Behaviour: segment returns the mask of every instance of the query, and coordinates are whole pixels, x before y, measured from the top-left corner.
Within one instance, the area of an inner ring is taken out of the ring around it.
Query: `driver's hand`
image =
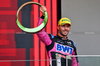
[[[41,11],[43,16],[45,16],[45,13],[43,12],[47,11],[46,7],[45,6],[41,6],[40,11]]]

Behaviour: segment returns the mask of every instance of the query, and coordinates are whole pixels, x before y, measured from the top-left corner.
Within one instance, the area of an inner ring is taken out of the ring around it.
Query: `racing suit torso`
[[[50,66],[79,66],[78,60],[77,57],[71,57],[67,55],[77,55],[76,48],[76,47],[73,41],[68,39],[68,38],[65,40],[61,37],[57,35],[55,36],[51,35],[53,34],[48,34],[43,30],[41,30],[41,31],[37,33],[37,34],[39,38],[46,46],[46,47],[50,61]],[[38,26],[42,23],[43,19],[41,17],[38,24]],[[69,57],[66,57],[67,56]]]

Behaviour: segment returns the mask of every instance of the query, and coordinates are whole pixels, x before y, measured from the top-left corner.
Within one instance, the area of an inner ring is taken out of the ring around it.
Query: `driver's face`
[[[67,36],[71,28],[69,24],[64,24],[66,25],[59,25],[57,28],[59,33],[63,36]]]

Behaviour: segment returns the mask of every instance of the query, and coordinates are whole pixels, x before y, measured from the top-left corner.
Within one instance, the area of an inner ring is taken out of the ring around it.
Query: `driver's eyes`
[[[70,25],[64,26],[66,25],[62,25],[62,27],[70,27]]]
[[[67,25],[67,27],[70,27],[70,25]]]
[[[65,27],[65,25],[62,25],[62,27]]]

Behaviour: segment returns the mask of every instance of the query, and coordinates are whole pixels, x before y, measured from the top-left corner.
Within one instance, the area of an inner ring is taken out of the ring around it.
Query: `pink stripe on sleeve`
[[[42,28],[42,30],[37,33],[37,34],[39,38],[44,44],[48,46],[49,45],[50,45],[52,41],[51,41],[49,36]],[[42,23],[44,19],[40,18],[37,26],[38,26]]]
[[[72,65],[70,66],[79,66],[79,61],[78,63],[76,57],[72,57]],[[75,52],[73,51],[72,55],[75,55]]]

